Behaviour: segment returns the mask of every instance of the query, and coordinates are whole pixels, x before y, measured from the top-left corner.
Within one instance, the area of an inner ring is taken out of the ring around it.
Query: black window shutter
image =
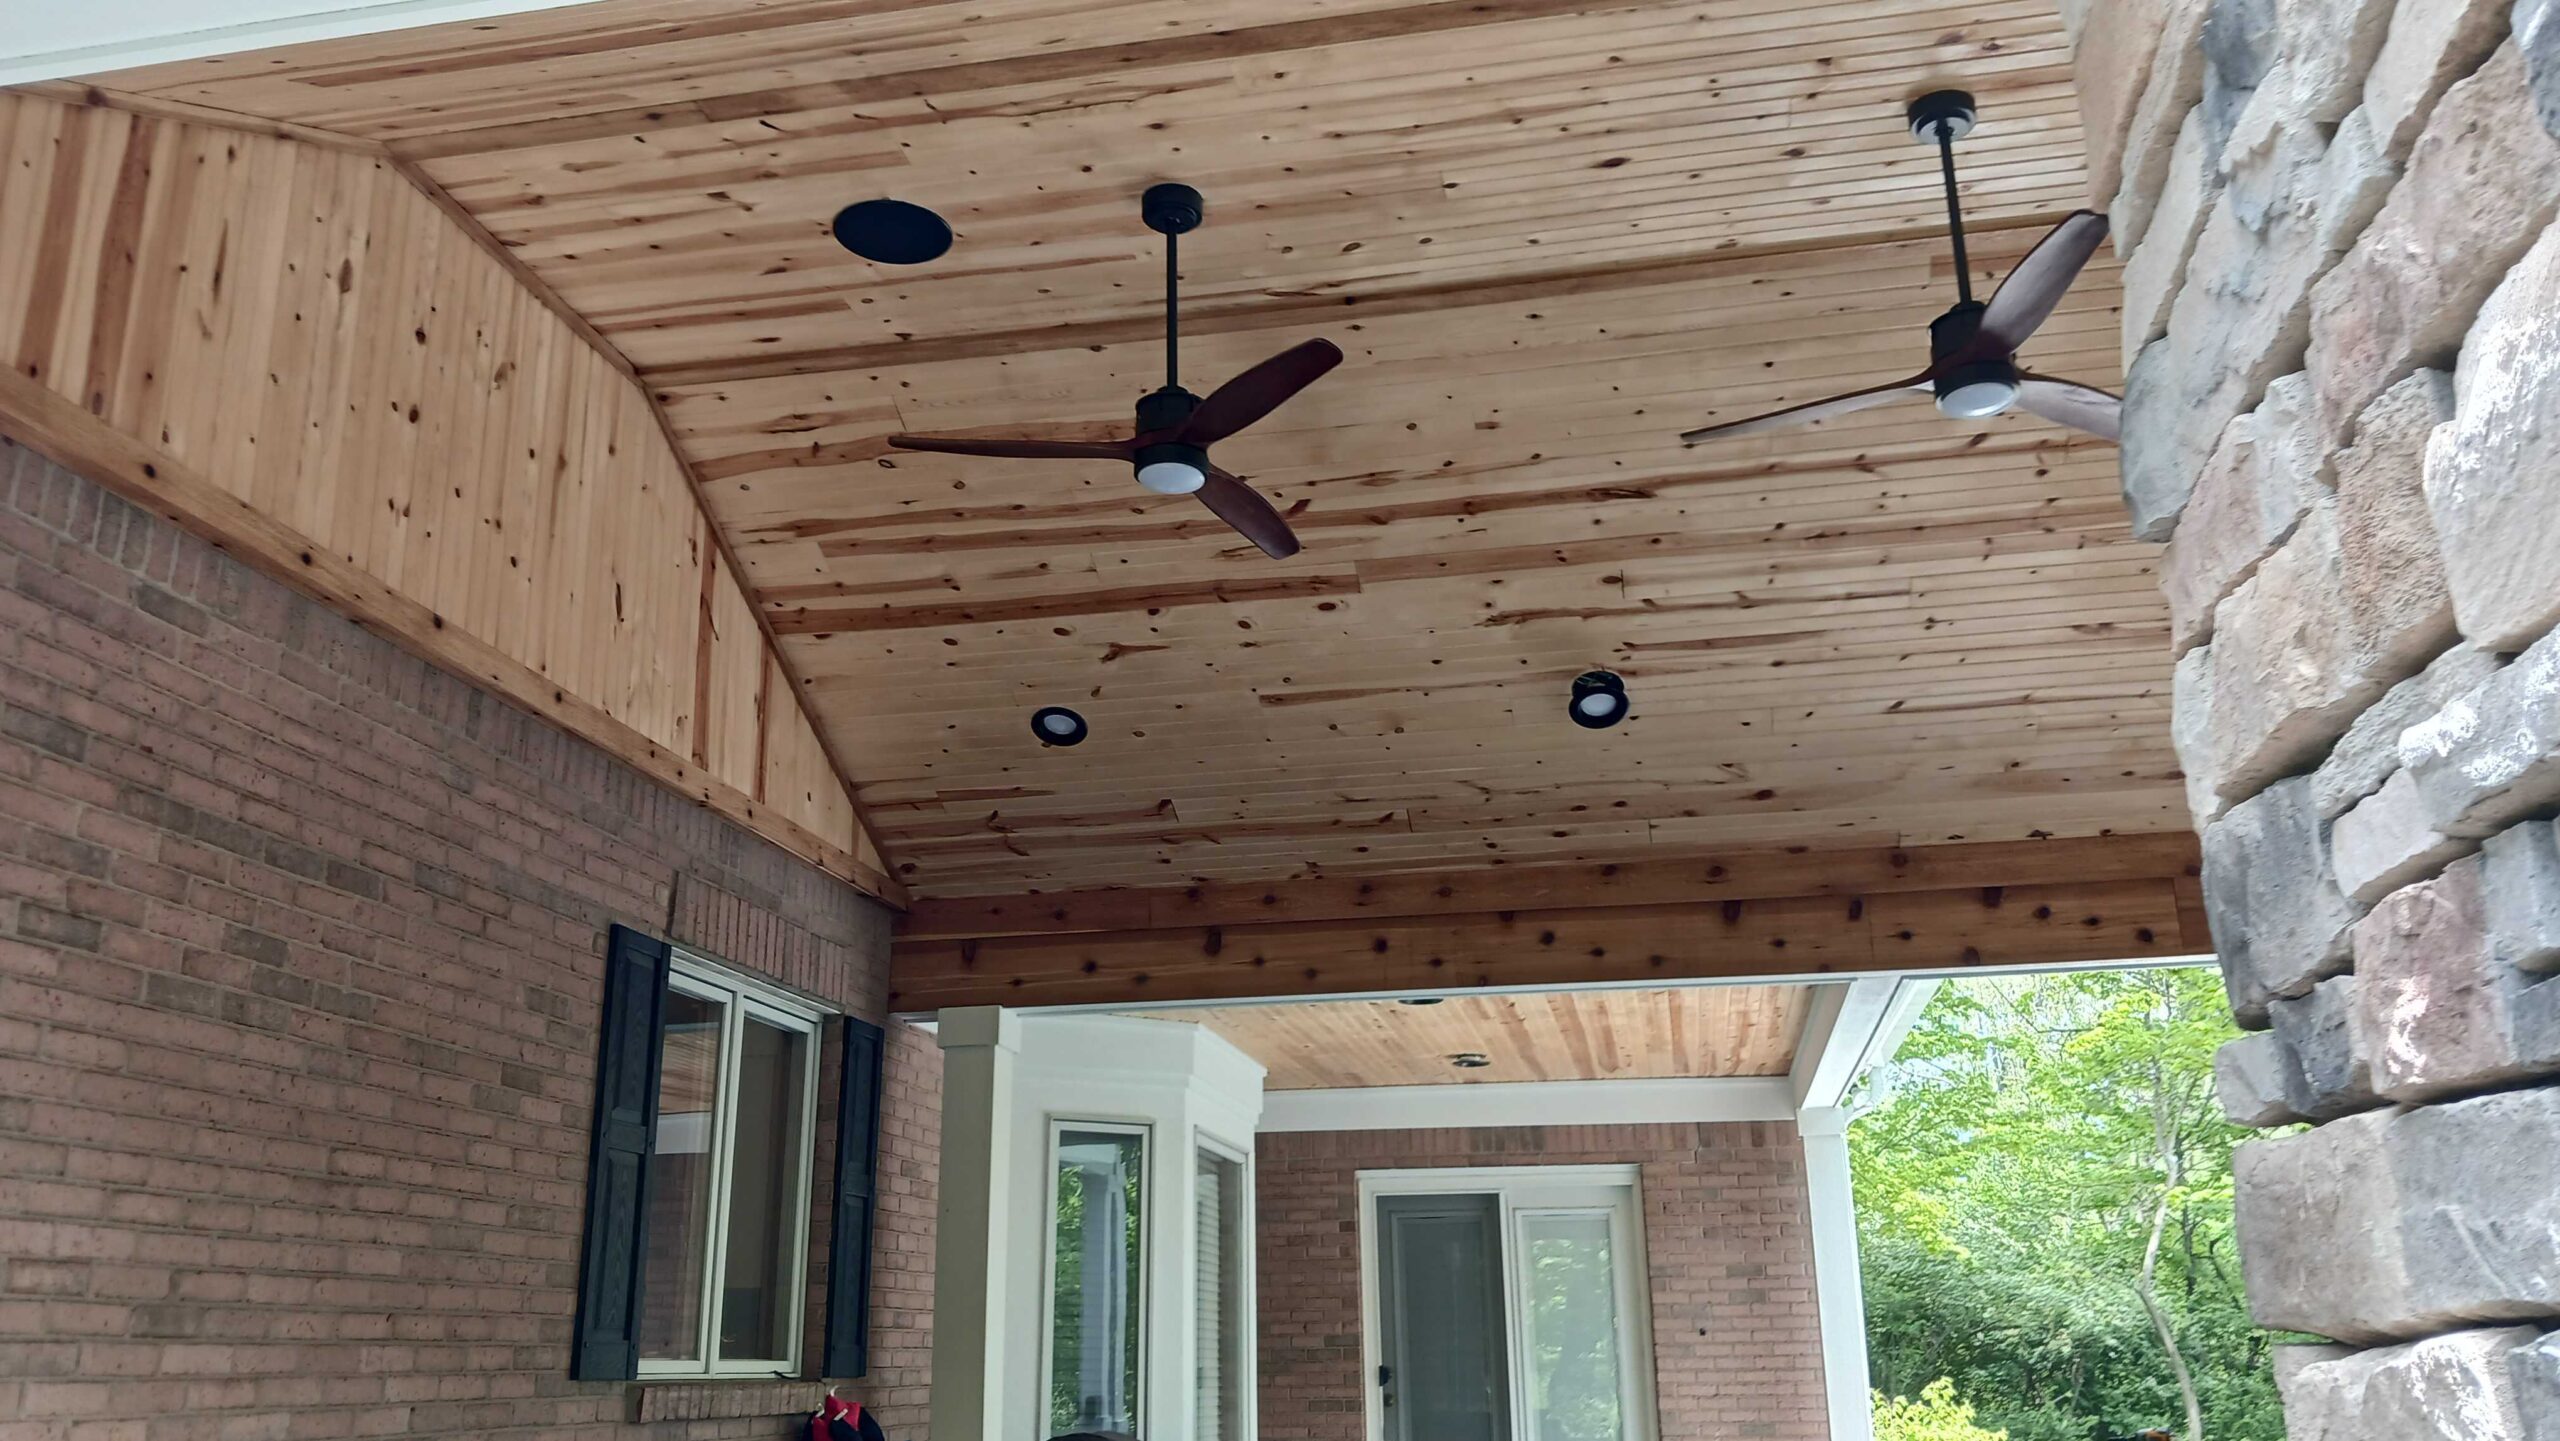
[[[578,1380],[626,1380],[636,1378],[645,1250],[642,1241],[659,1087],[661,1018],[671,956],[666,943],[616,925],[609,938],[578,1303],[570,1374]]]
[[[843,1023],[842,1066],[837,1121],[836,1171],[827,1278],[827,1306],[821,1374],[830,1378],[862,1377],[868,1373],[868,1341],[874,1219],[876,1207],[876,1167],[885,1037],[880,1027],[848,1016]]]

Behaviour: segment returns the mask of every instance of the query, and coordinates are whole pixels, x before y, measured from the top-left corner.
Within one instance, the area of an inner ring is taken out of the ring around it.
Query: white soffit
[[[0,0],[0,85],[101,74],[115,70],[256,49],[559,8],[589,0],[399,0],[369,4],[329,0],[43,0]]]
[[[1786,1077],[1441,1084],[1332,1090],[1267,1091],[1259,1129],[1262,1133],[1465,1128],[1540,1125],[1610,1125],[1793,1120],[1796,1111]]]

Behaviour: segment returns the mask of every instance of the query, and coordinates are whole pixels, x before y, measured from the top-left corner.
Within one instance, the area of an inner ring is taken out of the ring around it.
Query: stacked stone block
[[[2303,1441],[2560,1441],[2560,609],[2560,0],[2121,0],[2074,8],[2095,202],[2111,209],[2126,267],[2124,496],[2137,534],[2161,542],[2176,672],[2175,736],[2204,846],[2204,893],[2242,1036],[2217,1059],[2225,1113],[2250,1128],[2294,1128],[2244,1146],[2237,1163],[2240,1242],[2254,1316],[2332,1344],[2284,1348],[2277,1363],[2291,1434]]]

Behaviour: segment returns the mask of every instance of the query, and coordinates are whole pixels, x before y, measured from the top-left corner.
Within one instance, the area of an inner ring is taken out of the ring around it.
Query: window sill
[[[686,1377],[632,1382],[629,1388],[634,1397],[634,1422],[755,1418],[814,1412],[821,1405],[830,1388],[826,1382],[794,1379],[740,1378],[731,1379]]]

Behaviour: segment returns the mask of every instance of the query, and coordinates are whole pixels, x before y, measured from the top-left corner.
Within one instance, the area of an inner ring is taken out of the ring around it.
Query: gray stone
[[[2360,1344],[2403,1340],[2464,1327],[2560,1315],[2560,1087],[2505,1092],[2411,1110],[2369,1110],[2292,1137],[2247,1142],[2235,1153],[2236,1221],[2251,1313],[2260,1324]]]
[[[2236,1227],[2250,1313],[2259,1325],[2363,1344],[2388,1341],[2408,1310],[2409,1279],[2401,1248],[2399,1179],[2386,1133],[2394,1113],[2369,1110],[2288,1138],[2248,1141],[2234,1151]]]
[[[2479,843],[2473,839],[2446,836],[2430,824],[2414,778],[2405,770],[2394,773],[2386,784],[2335,821],[2331,831],[2331,852],[2341,888],[2353,902],[2369,906],[2400,888],[2431,876],[2455,859],[2470,853]]]
[[[2172,743],[2180,759],[2193,824],[2199,832],[2223,815],[2229,805],[2220,795],[2212,771],[2209,722],[2213,698],[2212,647],[2200,646],[2180,658],[2173,676]]]
[[[2523,53],[2542,122],[2549,133],[2560,137],[2560,0],[2519,0],[2511,16],[2511,28]]]
[[[2560,1316],[2560,1088],[2544,1087],[2425,1107],[2396,1115],[2389,1138],[2402,1210],[2401,1249],[2412,1286],[2411,1305],[2393,1328],[2406,1335],[2455,1325]]]
[[[2156,206],[2168,187],[2176,148],[2190,116],[2196,116],[2203,93],[2206,66],[2199,41],[2209,0],[2167,0],[2158,50],[2142,94],[2128,122],[2122,148],[2121,179],[2108,207],[2119,256],[2130,256],[2149,231]],[[2203,155],[2201,119],[2197,120],[2199,155]]]
[[[2212,772],[2221,793],[2232,800],[2251,794],[2276,778],[2313,766],[2362,711],[2381,697],[2399,676],[2361,665],[2355,629],[2349,624],[2349,589],[2334,499],[2318,496],[2292,536],[2259,564],[2255,573],[2215,608],[2215,699],[2208,730]]]
[[[2550,822],[2530,821],[2488,838],[2483,844],[2486,923],[2493,951],[2502,964],[2531,972],[2560,972],[2560,834]]]
[[[2403,730],[2433,715],[2447,703],[2485,681],[2499,669],[2499,658],[2466,644],[2456,644],[2418,675],[2399,683],[2357,717],[2313,775],[2315,799],[2320,818],[2331,821],[2380,788],[2401,767],[2399,744]]]
[[[2281,46],[2276,0],[2212,0],[2201,32],[2201,52],[2207,65],[2201,102],[2206,113],[2213,150],[2218,154],[2239,123],[2239,119],[2274,68]]]
[[[2102,205],[2114,196],[2122,180],[2123,148],[2153,68],[2170,8],[2170,0],[2109,0],[2086,9],[2077,42],[2074,70],[2084,122],[2092,204]]]
[[[2288,1441],[2531,1441],[2518,1408],[2510,1357],[2537,1338],[2534,1327],[2512,1327],[2432,1337],[2409,1345],[2327,1356],[2296,1367],[2282,1388]]]
[[[2351,932],[2358,913],[2337,886],[2326,852],[2324,829],[2313,808],[2309,777],[2283,781],[2237,806],[2203,832],[2203,895],[2235,1015],[2255,1030],[2269,1024],[2269,1003],[2277,997],[2306,995],[2317,982],[2344,969],[2351,955]]]
[[[2145,540],[2168,540],[2214,447],[2231,419],[2256,405],[2271,380],[2300,367],[2309,338],[2309,291],[2382,204],[2394,173],[2358,113],[2336,128],[2290,125],[2232,175],[2199,235],[2165,338],[2142,350],[2128,373],[2121,467],[2123,491],[2135,534]]]
[[[2432,432],[2454,413],[2453,379],[2442,371],[2422,370],[2395,384],[2367,407],[2357,421],[2357,443],[2336,460],[2338,532],[2351,686],[2374,694],[2417,672],[2460,639],[2425,487],[2426,452]]]
[[[2363,104],[2385,153],[2395,158],[2407,154],[2437,101],[2452,84],[2476,69],[2507,36],[2510,0],[2401,0],[2366,80]]]
[[[2162,561],[2162,586],[2170,604],[2172,650],[2180,655],[2211,636],[2215,606],[2255,573],[2262,560],[2287,538],[2324,493],[2322,454],[2312,429],[2308,376],[2298,373],[2272,381],[2257,409],[2232,421],[2202,475],[2177,534],[2172,537]]]
[[[2560,1332],[2553,1332],[2508,1352],[2509,1376],[2525,1441],[2560,1441]]]
[[[2200,109],[2190,109],[2157,179],[2159,187],[2136,201],[2130,192],[2120,195],[2111,213],[2121,252],[2129,256],[2122,277],[2125,298],[2122,325],[2123,359],[2129,366],[2145,345],[2163,335],[2207,213],[2223,189],[2219,169],[2205,149],[2205,128]],[[2126,236],[2123,215],[2137,214],[2142,222],[2138,239]]]
[[[2430,441],[2425,484],[2463,634],[2496,652],[2519,650],[2560,623],[2560,470],[2560,328],[2560,226],[2547,231],[2490,296],[2464,343],[2457,375],[2457,416]]]
[[[2401,733],[2400,754],[2403,765],[2413,773],[2433,825],[2448,834],[2485,837],[2560,803],[2560,633],[2538,642],[2485,681]]]
[[[2328,123],[2340,121],[2361,103],[2366,78],[2388,32],[2395,0],[2279,0],[2281,47],[2278,66],[2285,80],[2289,107],[2302,119]]]
[[[2358,415],[2401,376],[2420,366],[2451,367],[2484,300],[2560,211],[2560,141],[2534,123],[2521,60],[2511,45],[2445,95],[2412,152],[2403,178],[2366,234],[2313,291],[2309,364],[2318,398],[2321,429],[2334,445],[2350,439]]]
[[[2303,1120],[2288,1098],[2293,1064],[2275,1032],[2251,1032],[2226,1043],[2215,1052],[2216,1095],[2227,1119],[2236,1125],[2260,1130]]]
[[[2278,997],[2269,1004],[2274,1031],[2285,1060],[2286,1103],[2295,1113],[2313,1120],[2331,1120],[2379,1105],[2368,1047],[2359,1028],[2359,976],[2350,973],[2323,980],[2305,997]]]
[[[2386,896],[2354,929],[2357,1027],[2376,1091],[2395,1102],[2418,1102],[2520,1080],[2538,1072],[2537,1059],[2520,1052],[2515,1004],[2527,986],[2524,974],[2498,961],[2486,934],[2481,860],[2468,856],[2449,865],[2441,877]]]

